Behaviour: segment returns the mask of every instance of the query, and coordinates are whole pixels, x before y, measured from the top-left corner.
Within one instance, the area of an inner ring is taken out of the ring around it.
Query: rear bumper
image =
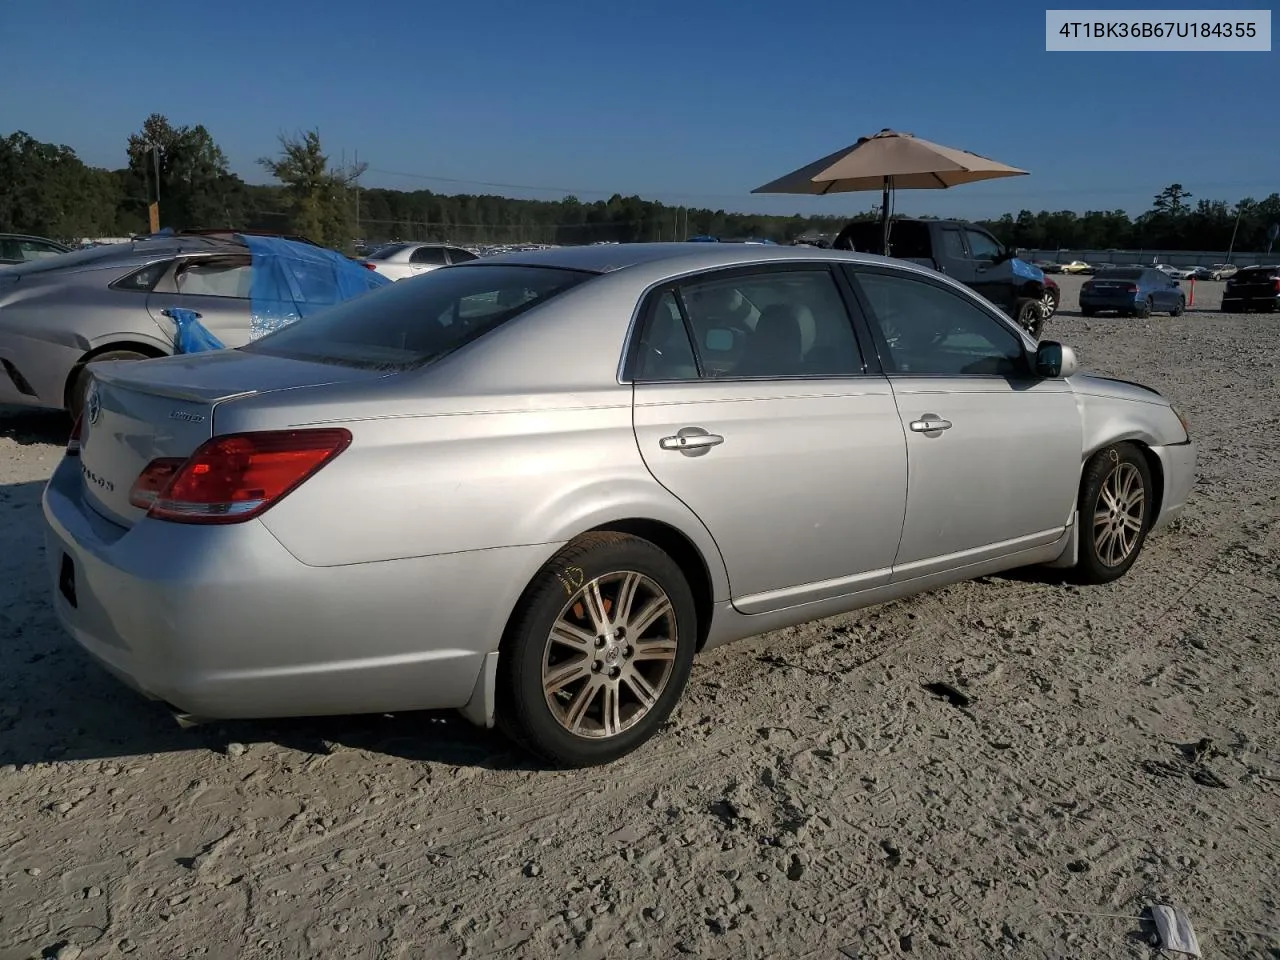
[[[1186,443],[1151,447],[1161,464],[1164,487],[1160,511],[1152,525],[1152,532],[1160,531],[1184,512],[1187,500],[1196,480],[1197,443],[1193,440]]]
[[[200,718],[229,719],[462,708],[472,700],[486,655],[496,649],[511,608],[504,603],[514,578],[537,568],[552,547],[517,547],[336,567],[309,567],[296,560],[259,521],[208,527],[143,520],[128,530],[110,523],[83,504],[75,461],[64,457],[45,489],[46,547],[54,610],[66,630],[93,658],[136,691]],[[74,605],[61,588],[68,563],[74,575]]]
[[[1224,296],[1221,305],[1222,309],[1228,311],[1262,310],[1267,311],[1274,311],[1280,308],[1280,296],[1270,297]]]
[[[1100,297],[1096,296],[1088,297],[1082,295],[1079,299],[1079,305],[1081,309],[1128,311],[1133,311],[1139,309],[1140,300],[1132,295],[1113,297]]]

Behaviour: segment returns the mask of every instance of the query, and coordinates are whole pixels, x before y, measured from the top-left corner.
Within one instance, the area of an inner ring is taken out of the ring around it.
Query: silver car
[[[333,272],[349,265],[350,280],[365,289],[390,283],[332,251],[277,238],[249,238],[230,232],[223,234],[180,234],[95,247],[0,270],[0,403],[64,409],[78,415],[89,377],[88,366],[101,362],[159,357],[175,353],[175,325],[167,313],[177,307],[195,312],[201,323],[223,343],[233,347],[247,343],[255,335],[254,290],[264,290],[272,299],[258,306],[278,315],[303,309],[308,296],[327,304],[343,298],[331,274],[326,278],[314,265],[334,265]],[[286,276],[274,267],[280,258],[250,251],[250,243],[297,255]],[[277,288],[290,284],[298,289],[283,302]],[[298,280],[303,269],[311,269],[312,275]]]
[[[440,243],[424,242],[397,242],[384,245],[370,253],[362,262],[369,268],[394,281],[405,280],[447,265],[462,263],[477,259],[477,255],[458,246]]]
[[[1085,583],[1111,582],[1136,562],[1146,537],[1181,512],[1193,482],[1197,449],[1182,418],[1154,389],[1081,373],[1071,348],[1029,339],[994,305],[935,271],[875,256],[795,247],[673,243],[561,248],[475,261],[375,291],[234,350],[96,368],[84,415],[43,496],[52,600],[65,627],[101,663],[140,691],[197,720],[457,708],[479,725],[496,725],[557,765],[606,763],[651,737],[679,700],[698,650],[1008,568],[1039,564],[1068,568]]]

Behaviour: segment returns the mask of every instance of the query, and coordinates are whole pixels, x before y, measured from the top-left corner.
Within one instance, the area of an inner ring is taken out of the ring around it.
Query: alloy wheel
[[[635,571],[622,571],[599,576],[578,588],[562,609],[549,634],[542,659],[542,686],[548,707],[559,724],[572,735],[590,739],[610,739],[631,728],[652,710],[672,676],[678,649],[677,622],[671,599],[655,581]]]
[[[1094,514],[1094,539],[1098,559],[1107,566],[1116,567],[1124,563],[1137,546],[1142,532],[1146,508],[1144,482],[1138,470],[1132,463],[1120,461],[1102,484]]]

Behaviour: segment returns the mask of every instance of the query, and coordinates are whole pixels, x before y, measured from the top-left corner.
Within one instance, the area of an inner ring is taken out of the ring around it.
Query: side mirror
[[[1043,341],[1038,344],[1035,356],[1035,371],[1038,376],[1047,379],[1054,379],[1070,377],[1079,371],[1080,367],[1073,349],[1055,341]]]
[[[1171,278],[1170,282],[1172,287],[1176,288],[1180,286],[1180,281],[1175,278]]]

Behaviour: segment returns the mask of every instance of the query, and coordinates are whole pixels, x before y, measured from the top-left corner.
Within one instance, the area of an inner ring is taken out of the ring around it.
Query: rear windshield
[[[479,264],[463,268],[434,271],[408,281],[393,284],[323,309],[309,317],[263,337],[240,349],[248,352],[302,360],[393,371],[412,369],[437,360],[519,315],[596,275],[588,272],[528,266]]]
[[[373,260],[382,260],[387,259],[395,254],[404,250],[410,245],[406,243],[401,243],[397,244],[390,244],[379,247],[367,256],[366,259]]]
[[[1117,268],[1104,271],[1108,280],[1137,280],[1142,279],[1145,273],[1145,269]]]
[[[1260,268],[1255,268],[1239,270],[1234,279],[1238,282],[1250,283],[1253,282],[1264,282],[1275,277],[1280,276],[1280,268],[1270,267],[1264,267]]]

